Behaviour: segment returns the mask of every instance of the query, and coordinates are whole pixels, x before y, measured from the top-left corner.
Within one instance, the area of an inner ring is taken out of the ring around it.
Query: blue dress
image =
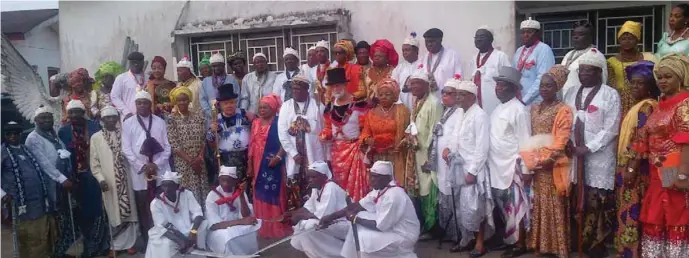
[[[689,55],[689,39],[680,40],[671,44],[668,43],[669,35],[667,32],[664,32],[662,36],[660,41],[658,42],[656,56],[660,60],[664,56],[673,53],[681,53]]]

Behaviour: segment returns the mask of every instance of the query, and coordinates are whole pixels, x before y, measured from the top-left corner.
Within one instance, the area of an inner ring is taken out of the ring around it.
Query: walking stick
[[[576,167],[577,171],[577,192],[576,205],[578,233],[578,247],[577,249],[579,258],[583,258],[583,235],[584,211],[583,213],[584,205],[584,182],[585,157],[586,156],[582,155],[577,157]],[[575,138],[575,142],[576,146],[585,146],[584,135],[583,130],[583,121],[577,118],[578,120],[575,125]],[[576,128],[576,127],[582,126],[582,128]]]
[[[18,231],[18,222],[19,224],[17,211],[13,199],[10,203],[12,218],[12,228],[13,248],[13,257],[15,258],[19,258],[19,252]]]
[[[218,168],[219,170],[222,165],[221,160],[221,155],[219,151],[219,136],[217,130],[216,130],[212,133],[214,133],[215,143],[216,158],[217,160]],[[213,99],[211,107],[212,115],[211,121],[217,121],[217,119],[218,111],[216,106],[218,101],[214,100]]]
[[[353,235],[355,242],[356,251],[357,255],[357,258],[361,258],[361,251],[359,239],[358,234],[358,229],[356,224],[355,224],[354,221],[351,222]],[[349,206],[353,203],[352,202],[351,198],[348,194],[346,197],[346,202],[347,206]]]
[[[67,192],[67,196],[68,200],[70,218],[71,228],[73,236],[73,241],[74,241],[71,247],[67,250],[67,254],[75,256],[80,256],[83,252],[84,249],[82,237],[80,236],[77,240],[74,221],[74,219],[71,193]]]
[[[109,220],[106,220],[107,228],[109,233],[110,239],[110,248],[112,252],[113,256],[113,258],[116,258],[117,256],[117,252],[115,249],[114,244],[114,240],[112,227],[110,225]],[[104,203],[104,202],[102,202],[102,207],[104,214],[106,211]],[[110,218],[108,217],[106,216],[106,218]],[[122,223],[124,223],[123,221]]]

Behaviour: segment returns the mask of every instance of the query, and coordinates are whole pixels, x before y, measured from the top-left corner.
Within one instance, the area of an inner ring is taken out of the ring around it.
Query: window
[[[60,71],[60,69],[55,67],[48,67],[47,70],[48,78],[52,77],[54,75],[58,74]]]
[[[269,68],[273,71],[281,71],[285,69],[282,57],[285,47],[290,46],[295,49],[300,53],[300,58],[302,63],[306,63],[307,52],[308,48],[315,45],[318,41],[323,40],[329,41],[331,47],[337,40],[337,35],[336,24],[311,27],[295,27],[246,32],[231,32],[225,35],[195,37],[189,38],[191,58],[197,75],[198,75],[198,64],[204,55],[210,56],[217,51],[227,58],[227,56],[241,50],[248,63],[249,72],[254,70],[251,60],[254,54],[259,53],[265,54],[268,60]],[[229,71],[227,64],[225,69]]]

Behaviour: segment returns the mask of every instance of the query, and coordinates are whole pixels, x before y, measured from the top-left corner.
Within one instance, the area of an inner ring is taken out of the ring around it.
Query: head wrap
[[[316,43],[315,48],[317,48],[321,47],[327,49],[329,49],[329,44],[328,42],[324,40],[321,40]]]
[[[266,55],[260,52],[256,53],[255,53],[252,58],[252,62],[255,62],[255,59],[259,57],[262,57],[268,61],[268,59]]]
[[[394,100],[399,98],[400,91],[400,87],[397,81],[391,78],[385,78],[380,82],[378,86],[377,93],[380,92],[381,89],[386,88],[392,90]]]
[[[403,44],[404,45],[409,45],[417,47],[419,47],[419,39],[418,41],[416,32],[412,32],[409,36],[404,39]]]
[[[161,182],[167,181],[171,181],[177,184],[179,184],[179,182],[182,177],[181,175],[180,175],[176,172],[167,171],[160,177]]]
[[[128,55],[128,60],[141,61],[145,60],[144,59],[144,55],[140,52],[133,52]]]
[[[187,55],[184,55],[182,59],[177,63],[177,68],[183,67],[185,68],[189,68],[191,71],[193,68],[193,64],[189,59]]]
[[[667,55],[662,58],[654,68],[654,74],[657,76],[659,69],[664,67],[669,69],[680,78],[681,83],[680,87],[689,87],[689,59],[686,55],[677,53],[673,53]]]
[[[347,57],[347,61],[349,61],[353,58],[355,54],[354,49],[351,42],[347,40],[340,40],[333,46],[342,48],[345,52]]]
[[[187,95],[191,103],[192,97],[193,99],[193,94],[189,87],[180,86],[174,88],[169,92],[169,96],[171,104],[176,105],[177,103],[178,96],[182,94]]]
[[[308,170],[312,170],[327,176],[328,180],[332,178],[332,173],[328,166],[326,162],[322,161],[317,161],[308,166]]]
[[[101,117],[113,116],[117,116],[119,115],[119,111],[118,113],[117,109],[110,105],[108,105],[106,106],[100,110],[100,113]]]
[[[152,101],[152,96],[147,91],[143,90],[139,91],[138,91],[135,96],[135,100],[144,99],[151,101]]]
[[[95,81],[94,79],[89,77],[88,71],[84,68],[79,68],[69,73],[68,79],[68,83],[70,87],[79,83],[84,83],[85,80],[87,80],[87,83],[94,83]]]
[[[261,98],[260,101],[261,103],[265,103],[269,105],[274,112],[278,112],[282,103],[280,97],[274,94],[270,94]]]
[[[528,17],[528,19],[521,22],[520,26],[520,30],[523,29],[531,29],[540,30],[541,28],[541,26],[539,22],[535,20],[532,19],[532,17]]]
[[[283,54],[283,58],[284,58],[288,55],[292,55],[296,57],[299,61],[300,57],[298,51],[290,47],[286,47]]]
[[[211,65],[217,63],[225,63],[225,60],[223,56],[217,51],[210,57],[210,59],[209,60]]]
[[[86,111],[84,110],[86,110],[85,106],[81,100],[75,99],[73,99],[69,101],[66,107],[66,110],[79,109]]]
[[[45,113],[51,114],[53,113],[51,108],[48,106],[41,105],[34,113],[32,120],[35,120],[38,115]]]
[[[579,64],[582,65],[588,65],[600,68],[601,69],[606,69],[607,67],[607,63],[605,59],[600,57],[598,54],[598,50],[596,48],[592,48],[581,56],[579,59]]]
[[[210,57],[204,54],[204,56],[203,57],[199,63],[199,67],[203,67],[205,65],[210,66]]]
[[[111,75],[115,77],[124,72],[124,70],[119,63],[117,63],[113,61],[108,61],[110,62],[103,63],[94,74],[95,78],[95,83],[93,88],[96,90],[99,89],[103,82],[104,76],[107,75]]]
[[[443,31],[437,28],[432,28],[428,30],[423,34],[424,39],[425,38],[442,38],[443,36]]]
[[[569,69],[565,66],[560,64],[556,64],[551,68],[549,72],[545,73],[548,75],[554,80],[558,89],[558,90],[562,89],[564,85],[567,80],[569,72]]]
[[[639,40],[641,39],[641,33],[642,27],[641,23],[636,22],[632,21],[626,21],[622,26],[619,31],[617,35],[618,40],[624,33],[629,33],[636,37],[638,41]]]
[[[382,175],[393,175],[393,166],[391,162],[389,161],[376,161],[372,166],[370,169],[370,172],[375,174]]]
[[[224,165],[220,167],[220,171],[219,172],[218,177],[223,176],[228,176],[235,179],[238,179],[237,170],[237,168],[236,167],[232,167],[224,166]]]
[[[167,67],[167,63],[165,59],[163,57],[159,56],[155,56],[152,61],[151,64],[152,67],[153,63],[158,63],[162,64],[165,69]]]
[[[627,77],[627,80],[631,81],[633,75],[639,75],[647,79],[654,80],[655,82],[655,79],[653,75],[653,71],[655,64],[652,62],[644,60],[642,60],[628,66],[625,68],[625,72]]]
[[[399,60],[399,56],[395,49],[393,44],[389,41],[385,39],[380,39],[382,40],[376,40],[371,46],[370,51],[370,55],[372,58],[375,52],[375,51],[379,50],[381,51],[387,56],[389,64],[394,67],[398,64]]]

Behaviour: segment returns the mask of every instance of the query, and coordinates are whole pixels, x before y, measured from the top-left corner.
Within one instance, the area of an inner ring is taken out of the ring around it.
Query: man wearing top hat
[[[524,226],[529,220],[529,211],[528,198],[525,192],[525,186],[522,180],[520,165],[519,154],[521,141],[528,139],[531,134],[530,117],[528,109],[516,96],[521,87],[520,82],[521,73],[513,67],[502,67],[499,71],[499,75],[493,78],[496,82],[496,94],[501,103],[496,107],[491,115],[489,139],[490,145],[488,161],[492,194],[503,216],[505,224],[504,242],[509,245],[517,245],[513,248],[508,250],[505,254],[511,257],[516,257],[524,253],[526,248],[524,244],[525,230]]]

